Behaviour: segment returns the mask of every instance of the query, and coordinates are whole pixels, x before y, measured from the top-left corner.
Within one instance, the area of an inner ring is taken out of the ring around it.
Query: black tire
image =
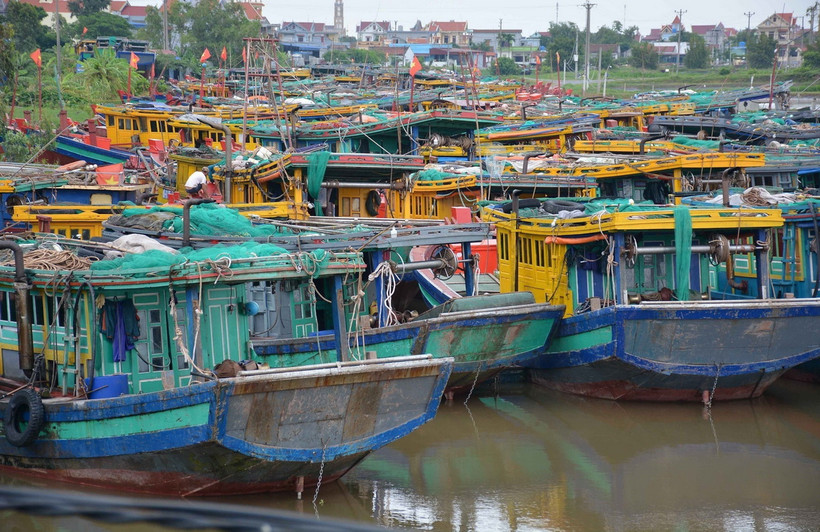
[[[524,199],[520,199],[518,203],[519,210],[524,209],[538,208],[541,204],[540,200],[533,198],[526,198]],[[512,202],[504,203],[501,208],[503,213],[508,213],[512,212]]]
[[[36,440],[45,423],[45,413],[41,398],[33,388],[26,388],[15,393],[8,403],[4,419],[5,436],[9,443],[17,447],[23,447],[31,444]],[[24,419],[28,413],[28,420]]]
[[[377,216],[379,213],[379,207],[381,203],[381,196],[378,191],[374,190],[370,190],[367,195],[365,203],[365,209],[368,214],[373,217]]]
[[[545,211],[552,214],[556,214],[562,211],[570,211],[579,210],[583,211],[585,209],[585,205],[581,203],[565,200],[555,199],[552,199],[544,201],[543,206]]]

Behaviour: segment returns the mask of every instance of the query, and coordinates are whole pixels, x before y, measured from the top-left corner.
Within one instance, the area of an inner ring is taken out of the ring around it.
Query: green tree
[[[499,75],[504,76],[512,76],[521,74],[521,70],[519,66],[515,63],[513,59],[506,57],[498,57],[497,60],[497,68]]]
[[[241,51],[244,37],[259,37],[262,28],[258,21],[249,21],[246,17],[243,9],[239,3],[229,2],[222,4],[217,0],[200,0],[196,5],[190,6],[186,4],[185,15],[190,22],[190,30],[182,35],[182,53],[191,51],[195,54],[200,54],[207,47],[215,59],[224,47],[228,48],[231,57],[241,58]]]
[[[695,34],[690,34],[689,45],[689,49],[684,57],[684,65],[688,68],[695,69],[709,67],[709,51],[706,45],[704,38]]]
[[[208,48],[212,55],[212,61],[217,59],[223,47],[227,48],[228,56],[239,61],[244,44],[243,37],[259,37],[262,28],[258,21],[249,21],[239,3],[231,2],[220,3],[219,0],[201,0],[195,5],[184,2],[169,3],[168,19],[169,37],[177,55],[187,61],[194,68],[204,49]],[[164,43],[162,14],[160,10],[149,6],[146,11],[146,26],[139,31],[137,37],[151,41],[154,48],[161,49]]]
[[[762,34],[758,34],[753,40],[747,42],[747,64],[752,68],[771,68],[773,65],[776,46],[774,39]]]
[[[815,71],[820,70],[820,41],[818,41],[813,44],[808,46],[803,56],[803,67],[815,70]]]
[[[332,62],[337,62],[344,63],[348,62],[373,65],[382,64],[387,61],[386,54],[374,50],[360,49],[349,49],[345,50],[335,50],[326,52],[323,57],[330,62],[332,54]]]
[[[53,47],[56,42],[56,35],[47,27],[41,23],[47,16],[44,9],[40,7],[21,2],[11,2],[7,5],[5,17],[0,22],[10,25],[13,30],[13,41],[17,50],[21,52],[31,52],[37,48],[46,49]]]
[[[67,26],[67,36],[70,38],[83,38],[94,39],[100,36],[114,36],[128,38],[132,36],[133,28],[125,18],[108,12],[98,12],[90,14],[77,16],[77,21]],[[83,35],[83,28],[87,28],[87,33]]]
[[[509,33],[499,33],[498,37],[498,41],[499,49],[506,47],[507,48],[511,48],[514,42],[514,35]]]
[[[656,49],[649,43],[639,43],[632,47],[629,62],[631,66],[638,68],[653,70],[658,69],[658,54]]]
[[[550,62],[553,66],[555,71],[561,71],[561,64],[555,64],[556,53],[560,54],[560,61],[572,61],[573,53],[576,41],[576,36],[579,31],[578,27],[573,23],[559,23],[561,24],[550,23],[548,36],[541,35],[540,44],[546,48]]]
[[[12,79],[14,74],[14,60],[16,53],[13,37],[14,32],[12,26],[8,24],[0,24],[0,87],[4,88],[9,86],[8,80]]]
[[[470,46],[471,49],[476,50],[487,52],[493,51],[492,50],[492,48],[487,40],[484,40],[479,43],[471,43]]]
[[[5,127],[5,121],[3,118],[8,113],[7,109],[6,100],[10,98],[13,91],[13,87],[16,70],[14,66],[14,61],[16,54],[13,38],[13,28],[8,24],[0,24],[0,128]]]
[[[110,5],[110,0],[68,0],[67,5],[73,16],[78,18],[83,15],[89,15],[101,12],[107,9]]]
[[[84,61],[82,72],[66,76],[64,83],[65,92],[72,95],[85,95],[88,101],[95,102],[109,101],[118,99],[118,90],[127,90],[129,73],[131,69],[131,80],[132,92],[135,94],[144,92],[147,88],[148,82],[140,73],[130,68],[128,60],[116,58],[115,52],[110,48],[98,49],[95,56]]]

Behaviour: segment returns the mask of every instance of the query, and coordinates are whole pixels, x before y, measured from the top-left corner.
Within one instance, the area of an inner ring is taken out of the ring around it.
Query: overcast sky
[[[344,21],[349,35],[355,33],[356,25],[362,21],[389,21],[409,29],[418,19],[424,24],[430,21],[467,20],[469,29],[498,29],[500,21],[503,28],[521,30],[526,37],[537,31],[546,31],[551,22],[574,22],[581,29],[585,29],[585,9],[582,2],[523,0],[369,0],[344,0]],[[674,19],[678,10],[684,10],[682,20],[685,27],[722,23],[726,26],[741,30],[750,23],[753,28],[775,12],[793,13],[807,29],[810,21],[805,11],[819,0],[793,0],[789,2],[760,0],[682,0],[675,2],[660,0],[623,0],[609,1],[597,0],[590,13],[590,27],[593,32],[604,25],[611,26],[613,21],[625,22],[626,27],[637,25],[644,36],[653,28],[658,28]],[[265,5],[263,13],[272,24],[285,21],[333,23],[334,0],[262,0]],[[161,5],[161,0],[132,0],[133,5]],[[819,11],[813,25],[818,25]],[[754,13],[749,20],[744,13]]]
[[[581,2],[522,0],[505,1],[499,0],[344,0],[344,20],[349,34],[353,33],[357,24],[362,21],[392,21],[409,29],[418,19],[425,23],[433,20],[446,21],[450,20],[467,21],[470,29],[497,29],[501,18],[503,28],[521,29],[525,35],[547,30],[550,22],[556,22],[556,6],[558,22],[575,22],[580,28],[585,29],[585,9]],[[724,26],[741,30],[747,27],[747,18],[744,13],[753,12],[750,26],[754,27],[774,12],[792,12],[797,17],[805,16],[807,8],[814,4],[816,0],[802,0],[789,2],[758,0],[682,0],[678,2],[647,0],[593,1],[590,26],[592,32],[604,25],[610,26],[614,20],[625,21],[627,26],[637,25],[644,36],[652,29],[671,22],[679,9],[685,10],[682,20],[687,29],[691,24],[703,25],[723,22]],[[265,0],[264,14],[272,24],[290,20],[333,23],[333,0],[307,0],[283,1]],[[809,27],[808,16],[803,25]]]

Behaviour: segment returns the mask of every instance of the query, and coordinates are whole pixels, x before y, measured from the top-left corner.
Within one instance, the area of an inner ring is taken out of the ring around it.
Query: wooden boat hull
[[[34,443],[19,448],[0,437],[0,467],[25,474],[119,490],[179,496],[237,494],[295,489],[337,479],[372,451],[407,434],[434,416],[451,369],[450,362],[423,357],[406,357],[402,360],[240,373],[239,377],[214,381],[158,392],[103,399],[71,401],[44,400],[46,423]]]
[[[758,396],[785,371],[797,365],[820,357],[820,339],[805,332],[815,330],[820,316],[820,302],[805,300],[767,300],[761,301],[662,303],[610,307],[564,319],[545,355],[526,365],[533,381],[550,388],[586,396],[610,399],[652,401],[695,401],[740,399]]]
[[[519,365],[543,352],[559,323],[565,307],[541,304],[532,304],[507,307],[444,313],[437,317],[374,329],[365,329],[361,335],[350,337],[350,352],[352,357],[365,358],[371,351],[378,359],[387,359],[405,354],[433,353],[437,357],[450,357],[454,359],[453,372],[447,384],[447,391],[468,391],[475,383],[488,379],[503,369]],[[294,363],[307,364],[335,360],[337,353],[335,339],[328,334],[320,337],[276,340],[253,338],[255,353],[273,367],[286,367]]]
[[[64,157],[70,160],[84,160],[89,164],[106,165],[124,163],[128,161],[132,158],[136,158],[136,154],[128,151],[109,147],[96,146],[68,136],[61,135],[56,138],[54,151]]]

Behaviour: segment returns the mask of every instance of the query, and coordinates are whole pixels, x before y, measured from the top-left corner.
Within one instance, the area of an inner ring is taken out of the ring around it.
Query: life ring
[[[367,195],[365,203],[365,210],[369,215],[374,217],[378,215],[379,211],[379,207],[381,203],[381,194],[376,190],[370,190]]]
[[[543,207],[545,211],[552,214],[556,214],[562,211],[570,211],[579,210],[583,211],[585,209],[585,205],[580,203],[567,200],[553,199],[543,201]]]
[[[23,447],[31,444],[36,440],[45,423],[45,413],[41,398],[33,388],[26,388],[15,393],[9,401],[5,414],[4,421],[5,436],[9,443],[17,447]]]

